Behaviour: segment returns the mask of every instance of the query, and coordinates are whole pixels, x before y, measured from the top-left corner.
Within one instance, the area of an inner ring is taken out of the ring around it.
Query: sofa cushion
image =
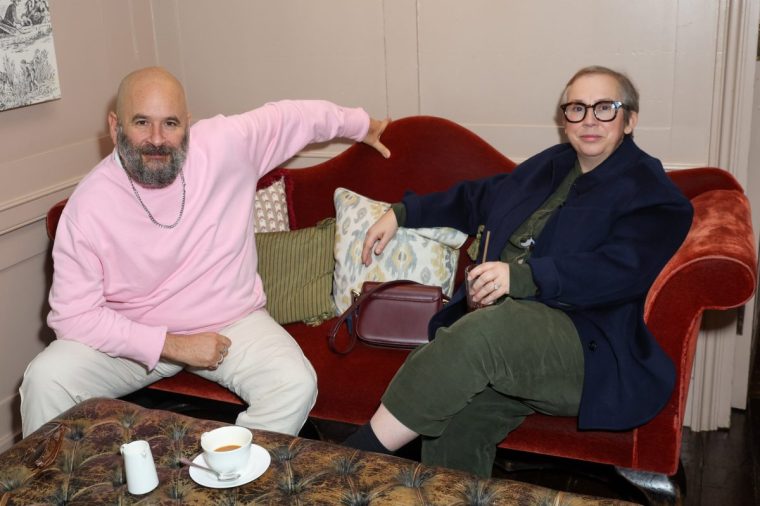
[[[258,257],[258,271],[261,277],[267,298],[267,309],[272,317],[280,324],[302,321],[317,324],[334,314],[331,292],[334,266],[333,247],[335,232],[335,218],[330,218],[322,221],[314,227],[288,232],[272,232],[256,234]]]
[[[342,355],[332,352],[327,345],[327,335],[336,320],[332,320],[318,327],[309,327],[301,323],[288,324],[285,329],[292,335],[314,367],[317,377],[319,395],[309,415],[313,418],[360,425],[366,423],[377,409],[381,397],[387,386],[408,355],[410,350],[371,347],[359,341],[349,355]],[[347,325],[342,325],[338,332],[338,341],[341,346],[349,339]]]
[[[336,214],[335,267],[333,290],[334,304],[339,312],[345,311],[351,304],[351,290],[359,290],[364,280],[379,281],[407,279],[430,285],[439,285],[448,296],[452,294],[460,247],[467,239],[466,234],[451,228],[428,228],[410,229],[401,227],[380,256],[375,256],[370,266],[364,266],[361,261],[362,244],[368,228],[390,207],[388,203],[373,200],[343,188],[336,188],[334,195]]]
[[[281,232],[290,230],[288,208],[284,179],[281,177],[273,181],[267,186],[258,188],[255,195],[254,218],[254,233],[267,232]]]

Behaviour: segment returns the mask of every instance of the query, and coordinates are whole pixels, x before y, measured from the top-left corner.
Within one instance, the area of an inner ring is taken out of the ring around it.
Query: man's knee
[[[66,367],[67,361],[58,357],[46,349],[32,360],[25,371],[20,388],[22,424],[24,438],[44,423],[72,406],[77,402],[70,393],[69,379],[72,375],[71,368]]]
[[[23,402],[30,406],[47,405],[67,407],[95,395],[108,395],[103,382],[93,378],[92,350],[81,343],[70,341],[54,341],[31,361],[24,374],[20,390]],[[113,374],[112,369],[108,369],[108,375]]]
[[[46,395],[50,395],[57,391],[61,390],[63,384],[67,383],[68,371],[66,365],[67,361],[58,357],[48,349],[46,349],[35,357],[28,366],[24,374],[21,386],[22,395],[26,394],[27,399],[38,400]]]
[[[309,402],[313,403],[316,398],[317,392],[317,379],[315,371],[309,363],[306,361],[303,367],[295,368],[285,371],[286,390],[291,393],[291,398],[298,399],[302,399],[304,403]]]

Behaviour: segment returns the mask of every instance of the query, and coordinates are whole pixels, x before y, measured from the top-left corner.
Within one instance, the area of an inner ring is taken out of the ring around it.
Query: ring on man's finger
[[[500,285],[494,281],[493,284],[493,291],[497,291],[499,289]]]

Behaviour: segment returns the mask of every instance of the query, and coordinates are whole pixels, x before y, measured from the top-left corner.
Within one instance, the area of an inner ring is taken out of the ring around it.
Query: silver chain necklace
[[[129,173],[124,169],[133,191],[138,201],[147,214],[150,220],[159,227],[166,229],[171,229],[177,226],[181,219],[184,211],[186,194],[185,181],[182,169],[181,168],[179,174],[182,185],[182,191],[181,204],[179,214],[174,224],[168,225],[158,222],[144,203]]]

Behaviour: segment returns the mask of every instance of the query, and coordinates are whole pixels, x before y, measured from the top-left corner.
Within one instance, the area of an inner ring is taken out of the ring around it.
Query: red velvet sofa
[[[532,415],[500,444],[502,448],[598,463],[614,465],[622,476],[645,489],[646,499],[653,503],[678,502],[681,493],[672,478],[678,470],[683,419],[695,347],[704,310],[738,308],[752,296],[756,285],[757,261],[748,202],[739,184],[728,172],[714,167],[674,171],[669,175],[692,201],[695,211],[694,224],[683,246],[659,276],[647,297],[645,320],[677,367],[676,387],[668,404],[654,420],[634,430],[620,432],[578,431],[575,418]],[[470,131],[450,121],[436,117],[416,116],[393,121],[382,138],[393,154],[387,161],[366,145],[356,144],[338,156],[308,169],[277,169],[269,178],[284,177],[291,230],[312,226],[323,218],[335,215],[332,196],[336,187],[344,187],[374,199],[392,202],[398,201],[406,190],[427,192],[445,189],[457,181],[478,178],[512,170],[517,165]],[[332,320],[314,328],[301,323],[285,325],[317,370],[319,393],[311,418],[355,424],[365,423],[373,413],[386,386],[407,355],[406,351],[372,348],[359,344],[348,356],[334,354],[327,347],[327,336]],[[229,391],[187,372],[151,385],[154,389],[234,403],[242,401]],[[48,231],[52,238],[63,201],[49,212]],[[463,246],[457,276],[459,282],[469,258],[464,251],[470,241]]]

